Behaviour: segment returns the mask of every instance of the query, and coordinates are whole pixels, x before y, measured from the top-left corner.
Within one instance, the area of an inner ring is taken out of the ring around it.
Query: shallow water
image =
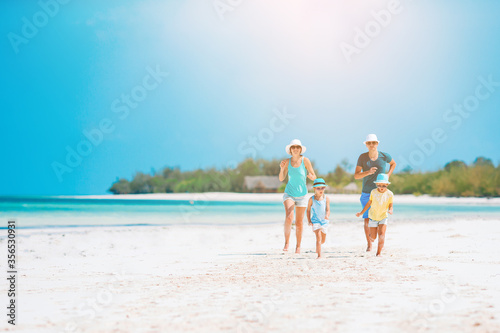
[[[3,222],[0,228],[6,228],[7,219],[16,219],[18,228],[37,228],[94,226],[133,225],[216,225],[263,224],[282,223],[284,218],[284,210],[281,202],[239,202],[174,200],[114,199],[110,200],[48,197],[0,197],[0,212]],[[484,219],[500,218],[500,206],[465,204],[400,204],[396,202],[394,206],[394,213],[390,220],[403,222],[415,220],[470,219]],[[361,221],[354,214],[362,209],[361,204],[331,202],[331,223]]]

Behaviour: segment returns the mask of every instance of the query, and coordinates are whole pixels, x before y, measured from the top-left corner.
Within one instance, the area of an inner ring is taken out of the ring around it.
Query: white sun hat
[[[368,142],[374,141],[379,142],[379,140],[378,140],[376,135],[374,134],[368,134],[365,141],[364,140],[363,144],[367,144],[365,143]]]
[[[291,141],[289,145],[287,145],[285,149],[287,154],[291,155],[290,147],[293,146],[297,146],[295,145],[301,146],[302,150],[301,149],[301,154],[302,154],[306,151],[306,147],[302,145],[300,140],[296,139],[295,139]]]

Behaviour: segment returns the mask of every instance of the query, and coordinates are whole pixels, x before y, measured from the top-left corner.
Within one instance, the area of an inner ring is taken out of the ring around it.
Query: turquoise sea
[[[45,228],[62,227],[105,226],[164,225],[238,225],[267,224],[282,223],[284,218],[284,210],[281,202],[245,202],[205,201],[126,199],[91,199],[39,196],[37,197],[0,197],[0,213],[2,217],[1,228],[5,228],[9,219],[15,219],[18,228]],[[460,219],[489,219],[500,218],[500,206],[477,204],[396,204],[394,214],[390,220],[403,222],[415,220]],[[339,223],[361,221],[354,214],[361,209],[361,205],[356,203],[339,203],[331,202],[331,223]]]

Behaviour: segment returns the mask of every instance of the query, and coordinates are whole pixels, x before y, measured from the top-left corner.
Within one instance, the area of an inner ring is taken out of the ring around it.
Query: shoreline
[[[89,195],[51,196],[55,198],[76,199],[126,200],[174,200],[197,201],[216,201],[239,202],[281,202],[283,193],[247,193],[225,192],[205,192],[203,193],[150,193],[146,194],[100,195]],[[400,203],[417,204],[464,204],[500,206],[500,198],[472,197],[435,197],[428,195],[415,196],[410,194],[404,194],[402,195],[395,195],[396,200]],[[330,200],[341,203],[359,203],[359,194],[327,194]],[[312,193],[307,194],[312,196]]]

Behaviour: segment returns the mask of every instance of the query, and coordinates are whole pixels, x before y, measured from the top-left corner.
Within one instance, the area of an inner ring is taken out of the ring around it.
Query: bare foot
[[[368,252],[372,250],[372,248],[371,243],[369,246],[368,244],[366,251]]]
[[[381,253],[377,253],[376,256],[379,257],[381,256]]]
[[[319,256],[315,259],[324,259],[324,256],[320,255],[322,256]]]
[[[296,254],[300,254],[300,247],[296,247],[296,251],[295,252]]]
[[[283,249],[284,252],[287,252],[289,247],[288,243],[287,245],[286,243]]]

